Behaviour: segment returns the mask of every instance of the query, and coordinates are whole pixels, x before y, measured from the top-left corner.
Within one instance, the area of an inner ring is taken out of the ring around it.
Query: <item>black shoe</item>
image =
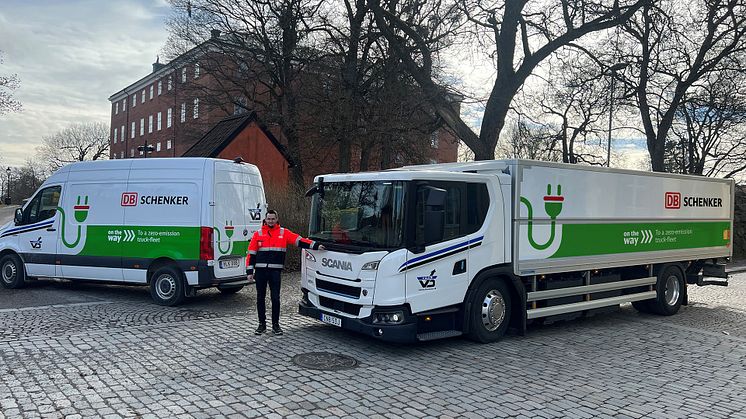
[[[255,331],[254,334],[256,335],[260,335],[266,332],[266,324],[262,323],[261,323]]]
[[[283,335],[283,332],[279,325],[280,324],[276,324],[272,326],[272,331],[274,335]]]

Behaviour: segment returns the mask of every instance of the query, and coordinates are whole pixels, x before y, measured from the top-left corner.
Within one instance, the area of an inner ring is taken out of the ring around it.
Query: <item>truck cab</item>
[[[333,175],[316,178],[316,185],[309,193],[312,200],[309,237],[327,247],[322,251],[304,250],[302,265],[302,299],[299,312],[330,324],[391,341],[407,342],[460,334],[463,327],[462,304],[472,280],[487,264],[501,264],[510,259],[506,230],[510,225],[510,207],[504,204],[504,193],[509,197],[510,177],[503,174],[450,173],[446,176],[439,172],[401,170],[388,172]]]

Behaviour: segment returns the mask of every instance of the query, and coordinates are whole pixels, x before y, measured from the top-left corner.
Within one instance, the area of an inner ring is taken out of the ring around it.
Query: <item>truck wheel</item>
[[[657,295],[655,300],[649,300],[651,310],[655,313],[661,315],[669,316],[677,313],[683,303],[686,284],[680,270],[674,266],[670,266],[659,273],[656,285]]]
[[[244,288],[244,286],[233,286],[231,287],[218,287],[218,289],[221,293],[226,294],[234,294],[238,292]]]
[[[3,288],[14,289],[23,288],[25,285],[25,278],[26,280],[25,269],[23,263],[19,257],[13,254],[9,254],[0,259],[0,284]]]
[[[179,270],[169,266],[159,268],[154,272],[150,279],[151,296],[157,304],[167,306],[174,306],[179,304],[185,299],[185,286],[183,276]]]
[[[511,296],[507,286],[503,281],[496,279],[488,279],[481,284],[474,295],[470,305],[471,305],[469,338],[478,342],[485,343],[498,341],[505,333],[509,325],[511,314]]]

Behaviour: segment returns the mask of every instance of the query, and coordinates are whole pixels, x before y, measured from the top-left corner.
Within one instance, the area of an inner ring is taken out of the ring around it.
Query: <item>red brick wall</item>
[[[283,156],[259,127],[253,121],[222,151],[218,154],[218,158],[233,159],[240,156],[245,161],[255,165],[259,168],[261,174],[266,187],[273,186],[285,186],[288,182],[288,164]]]

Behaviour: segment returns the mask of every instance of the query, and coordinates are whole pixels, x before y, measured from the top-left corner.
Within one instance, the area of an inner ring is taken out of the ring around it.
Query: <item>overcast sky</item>
[[[51,135],[71,123],[84,122],[110,122],[109,96],[148,74],[167,37],[164,21],[170,9],[165,0],[119,0],[115,1],[87,0],[0,0],[0,49],[4,54],[4,62],[0,67],[0,74],[6,75],[16,73],[22,83],[14,96],[23,103],[23,112],[0,115],[0,163],[7,165],[22,165],[28,157],[32,157],[43,136]]]

